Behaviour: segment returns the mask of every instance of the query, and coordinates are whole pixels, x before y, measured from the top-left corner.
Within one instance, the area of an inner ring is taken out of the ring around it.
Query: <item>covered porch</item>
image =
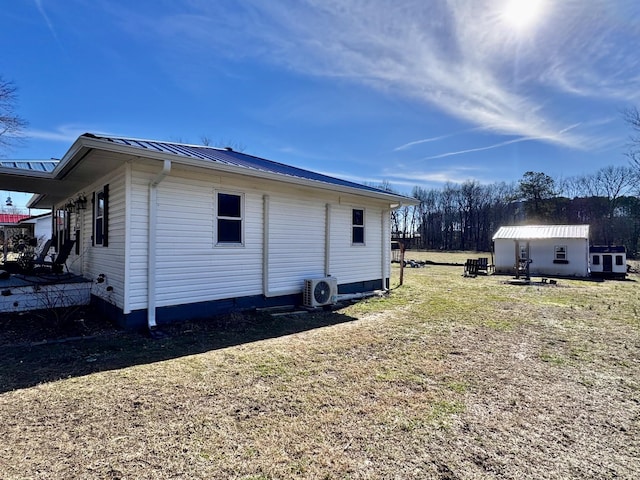
[[[0,275],[0,313],[24,312],[34,310],[47,310],[87,305],[90,303],[93,281],[80,276],[69,273],[53,274],[55,273],[33,274],[11,273],[4,271]]]

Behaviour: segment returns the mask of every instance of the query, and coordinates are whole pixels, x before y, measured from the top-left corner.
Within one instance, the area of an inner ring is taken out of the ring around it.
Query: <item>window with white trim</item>
[[[526,244],[520,244],[519,249],[519,259],[522,260],[527,260],[528,258],[528,245]]]
[[[108,245],[108,221],[109,199],[109,185],[104,185],[102,189],[94,192],[93,197],[93,245],[107,247]]]
[[[365,242],[365,225],[364,223],[365,213],[364,209],[352,209],[352,244],[357,245],[363,245]]]
[[[554,260],[565,261],[567,260],[567,246],[565,245],[556,245],[554,248]]]
[[[223,192],[216,193],[216,217],[217,221],[216,236],[216,244],[229,245],[241,245],[243,242],[243,211],[244,203],[243,195]]]

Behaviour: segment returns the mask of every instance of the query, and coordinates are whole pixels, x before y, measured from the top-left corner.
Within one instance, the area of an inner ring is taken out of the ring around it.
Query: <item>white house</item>
[[[13,190],[37,192],[28,205],[32,208],[52,208],[57,245],[75,240],[75,246],[66,264],[71,272],[98,281],[92,299],[123,327],[135,328],[244,308],[303,303],[302,293],[308,279],[328,279],[328,285],[338,284],[331,296],[388,288],[390,272],[390,211],[402,204],[416,204],[414,199],[226,149],[144,140],[137,140],[84,134],[79,137],[52,172],[20,172],[0,168],[0,189],[10,182]]]
[[[587,277],[589,273],[589,225],[530,225],[526,226],[506,226],[500,227],[493,237],[495,258],[495,273],[515,273],[516,266],[528,265],[530,275]]]

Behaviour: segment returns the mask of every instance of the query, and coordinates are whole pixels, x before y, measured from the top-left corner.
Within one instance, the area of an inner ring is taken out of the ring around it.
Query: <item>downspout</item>
[[[164,160],[163,168],[149,184],[149,201],[148,248],[147,291],[148,289],[147,318],[148,328],[151,330],[157,326],[156,321],[156,244],[157,222],[157,187],[171,171],[171,160]]]
[[[325,263],[324,272],[325,276],[331,276],[331,204],[327,203],[326,205],[325,224]]]
[[[270,199],[269,195],[264,195],[263,198],[263,263],[262,268],[263,276],[262,274],[263,284],[263,295],[270,298],[271,294],[269,291],[269,213]]]
[[[390,264],[390,234],[388,237],[387,232],[385,218],[385,212],[388,217],[390,216],[390,211],[382,209],[381,214],[381,238],[382,236],[381,244],[381,276],[382,290],[388,293],[390,285],[387,287],[387,278],[389,278],[390,283],[390,268],[389,271],[389,277],[386,276],[387,269]]]

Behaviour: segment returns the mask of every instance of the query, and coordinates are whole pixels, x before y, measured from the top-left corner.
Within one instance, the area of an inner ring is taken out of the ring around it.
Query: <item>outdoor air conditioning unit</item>
[[[337,279],[333,277],[324,277],[326,278],[312,279],[305,280],[303,295],[303,303],[305,307],[315,307],[334,304],[337,299]]]

